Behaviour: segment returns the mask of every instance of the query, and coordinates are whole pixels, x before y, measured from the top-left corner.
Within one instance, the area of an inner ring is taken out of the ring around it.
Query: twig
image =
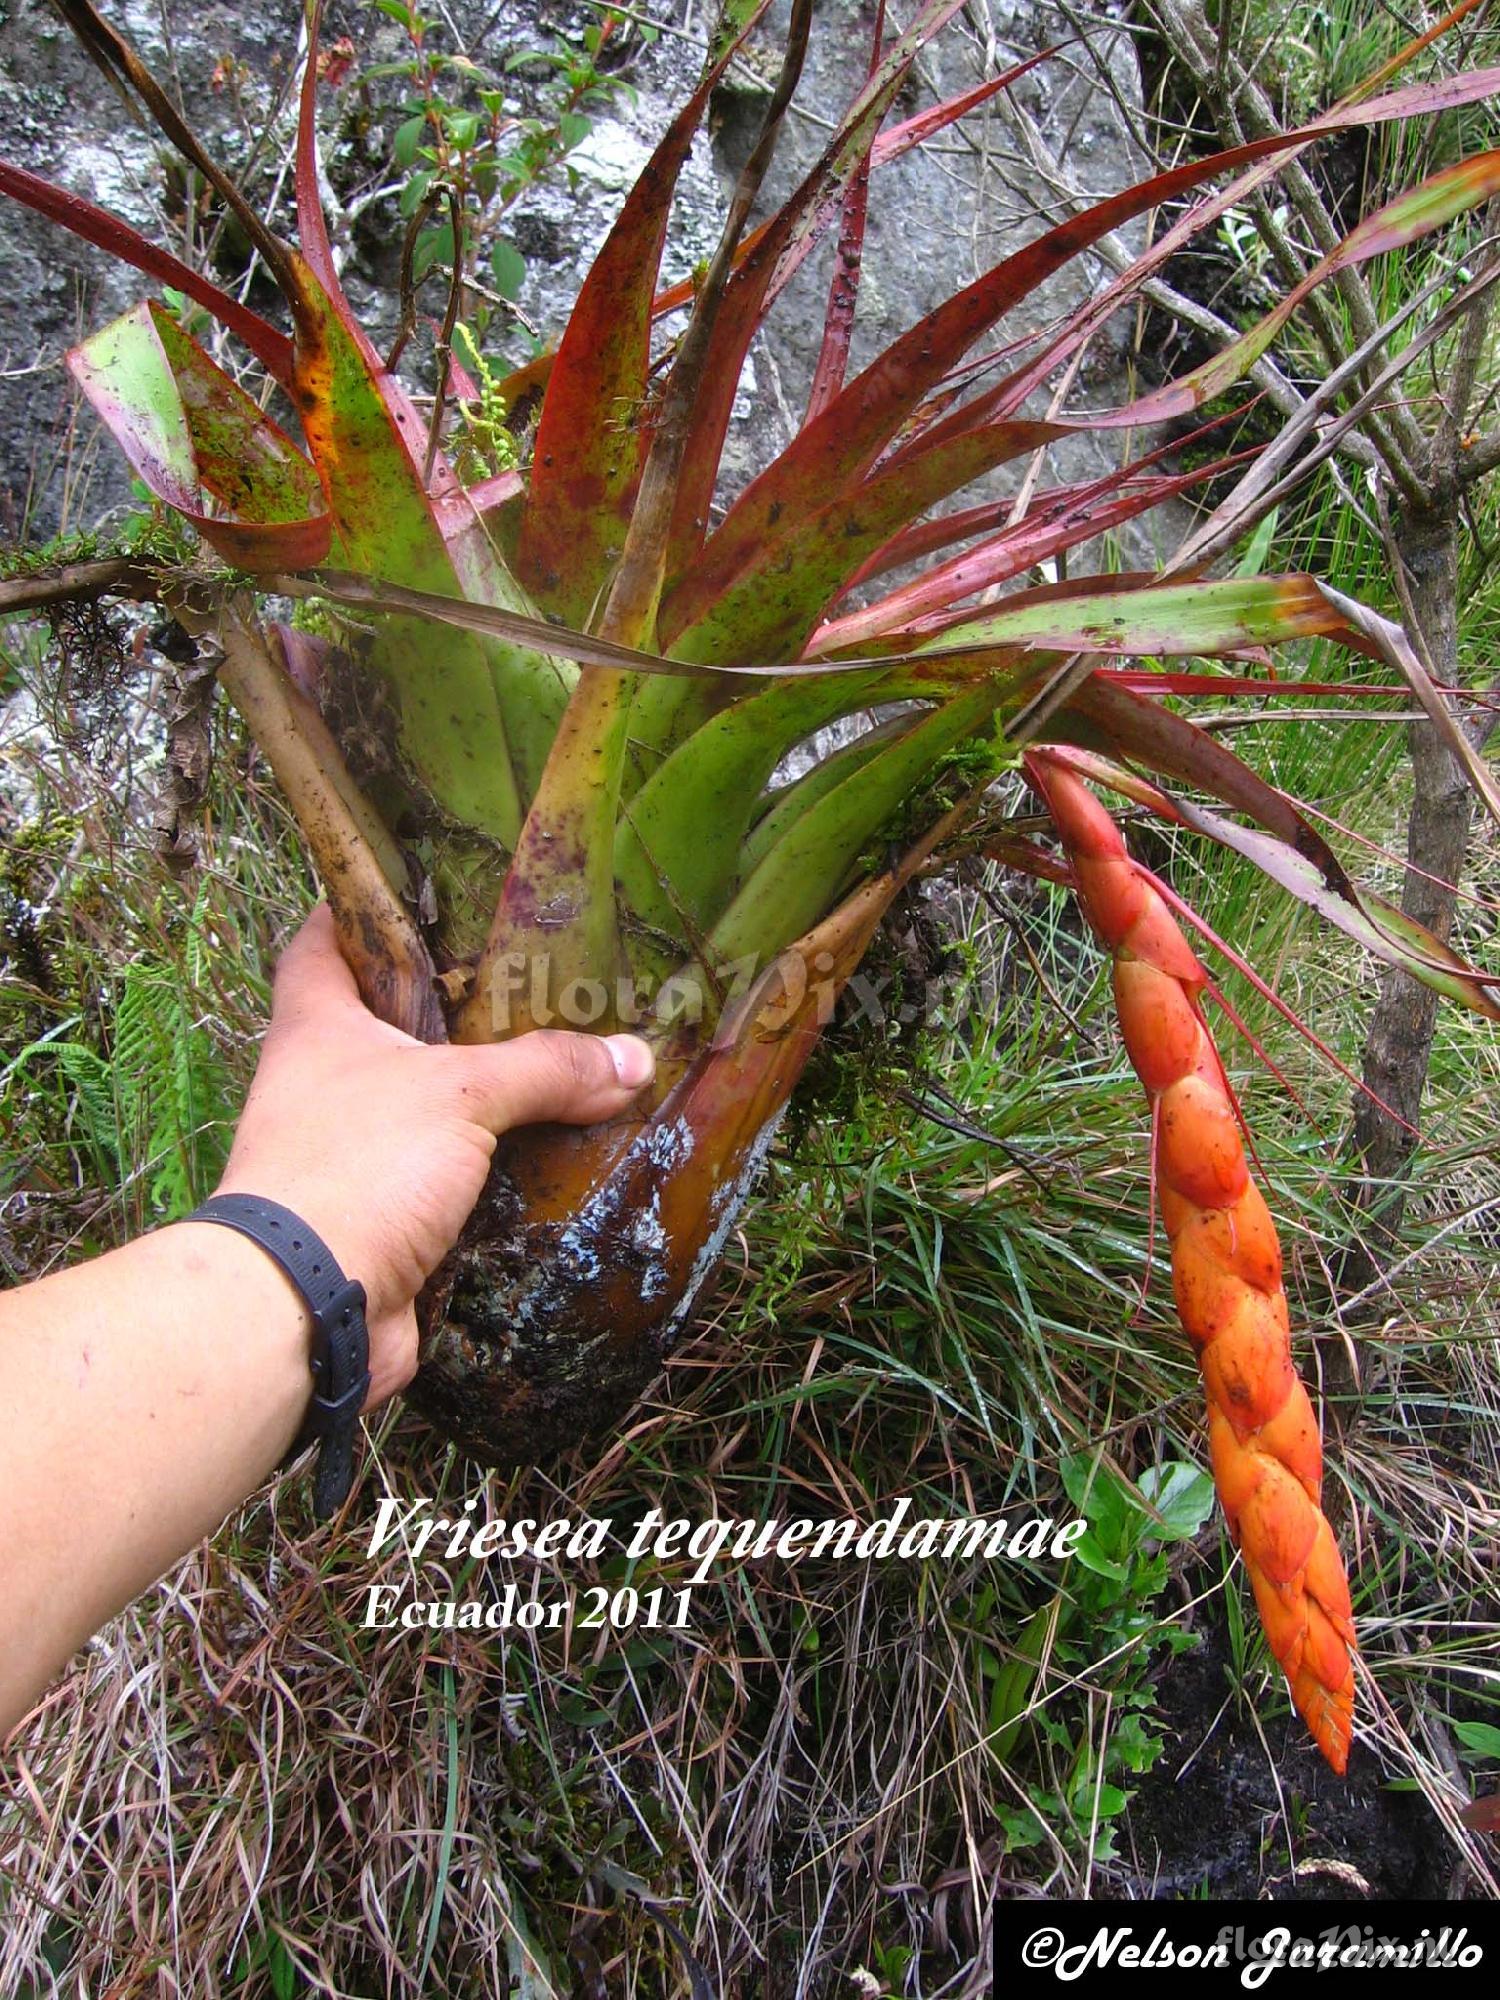
[[[156,565],[132,555],[78,562],[57,569],[18,576],[0,583],[0,616],[30,610],[41,610],[64,602],[95,599],[109,593],[151,602],[159,596],[162,570]]]
[[[1225,52],[1224,69],[1229,85],[1227,94],[1220,95],[1212,55],[1217,45],[1198,0],[1154,0],[1173,47],[1220,126],[1226,143],[1271,137],[1280,129],[1268,98],[1231,49]],[[1411,412],[1399,406],[1365,422],[1393,480],[1410,499],[1420,498],[1428,444]],[[1342,239],[1312,178],[1295,158],[1282,167],[1282,182],[1291,206],[1321,254],[1334,251]],[[1370,289],[1359,271],[1346,265],[1333,275],[1334,283],[1347,308],[1356,340],[1367,344],[1379,324]],[[1261,194],[1254,198],[1257,228],[1287,284],[1299,282],[1306,269]],[[1308,313],[1329,363],[1336,367],[1344,357],[1344,344],[1325,302],[1315,290],[1307,299]]]
[[[416,283],[414,279],[414,258],[419,235],[445,193],[452,193],[446,182],[438,182],[428,187],[409,218],[403,240],[398,286],[399,316],[397,333],[384,362],[386,374],[393,373],[402,354],[417,328]]]
[[[463,259],[462,218],[457,192],[450,184],[446,184],[453,249],[451,277],[447,304],[436,347],[438,370],[423,470],[423,488],[430,484],[438,449],[451,370],[452,342],[460,311],[463,287]]]

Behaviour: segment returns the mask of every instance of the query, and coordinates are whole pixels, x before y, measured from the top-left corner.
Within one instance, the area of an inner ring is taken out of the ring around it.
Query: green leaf
[[[1265,567],[1276,531],[1280,509],[1273,508],[1255,530],[1234,572],[1237,576],[1246,577],[1258,575]]]
[[[1185,1461],[1174,1461],[1146,1468],[1137,1482],[1140,1493],[1161,1517],[1161,1521],[1151,1520],[1143,1532],[1148,1539],[1179,1541],[1192,1539],[1214,1510],[1214,1491],[1212,1479],[1200,1468]]]
[[[581,1729],[603,1728],[612,1725],[615,1719],[611,1710],[590,1705],[583,1698],[576,1698],[560,1704],[559,1713],[570,1726]]]
[[[1485,1758],[1500,1758],[1500,1729],[1490,1724],[1474,1721],[1455,1721],[1451,1725],[1454,1735],[1467,1752],[1474,1756]]]
[[[579,113],[564,113],[559,120],[559,135],[564,150],[572,150],[590,136],[594,126],[591,119]]]
[[[1098,651],[1137,657],[1207,655],[1313,637],[1346,637],[1348,626],[1312,577],[1291,574],[1156,585],[1133,590],[1112,589],[1110,577],[1065,595],[1053,585],[1017,594],[995,612],[956,624],[917,649],[924,656],[940,649],[1026,644],[1047,651]]]
[[[824,757],[796,782],[783,786],[757,804],[764,809],[753,824],[741,848],[739,858],[740,874],[748,874],[803,814],[836,785],[871,761],[895,737],[907,733],[915,718],[904,712],[865,732],[863,736]]]
[[[1127,1554],[1135,1543],[1140,1511],[1128,1489],[1099,1458],[1077,1455],[1064,1461],[1061,1469],[1066,1492],[1080,1514],[1090,1522],[1095,1548],[1117,1556]],[[1101,1575],[1113,1572],[1100,1569]]]
[[[308,442],[323,478],[337,529],[337,566],[449,599],[464,597],[520,611],[531,609],[483,536],[445,537],[420,477],[421,429],[329,302],[298,378],[298,402]],[[370,664],[386,680],[401,712],[401,747],[437,800],[456,819],[511,848],[518,832],[526,795],[541,771],[572,676],[530,648],[445,630],[441,634],[426,620],[394,616],[380,620],[371,645]]]
[[[413,253],[412,266],[414,280],[419,283],[436,263],[452,264],[454,252],[454,236],[451,221],[427,227],[420,233]]]
[[[271,1940],[267,1955],[267,1964],[275,2000],[296,2000],[299,1982],[296,1965],[287,1948],[283,1939],[278,1936]]]
[[[412,174],[401,191],[398,204],[400,215],[409,218],[419,208],[436,176],[435,167]]]
[[[927,714],[913,729],[817,802],[753,870],[711,932],[711,943],[721,962],[773,955],[823,917],[862,852],[949,750],[985,725],[1000,695],[996,686],[980,684]]]
[[[866,704],[873,676],[852,675],[839,682],[808,680],[788,682],[730,706],[708,720],[653,772],[622,815],[616,839],[615,868],[623,898],[636,918],[688,948],[692,940],[682,932],[682,917],[704,930],[722,914],[740,867],[742,843],[763,788],[786,751],[825,724]]]
[[[997,1810],[996,1816],[1005,1838],[1006,1853],[1016,1853],[1037,1847],[1054,1837],[1049,1826],[1037,1811],[1029,1807],[1012,1807],[1001,1805]]]
[[[1088,1497],[1092,1481],[1093,1459],[1080,1455],[1065,1457],[1061,1462],[1059,1469],[1066,1494],[1080,1515],[1086,1515]]]
[[[1128,1568],[1106,1557],[1092,1531],[1081,1537],[1074,1550],[1079,1562],[1088,1570],[1120,1586],[1126,1585],[1129,1580]]]
[[[1162,1741],[1148,1729],[1142,1716],[1137,1713],[1127,1713],[1119,1716],[1111,1735],[1110,1750],[1128,1770],[1139,1773],[1150,1769],[1161,1755]],[[1154,1700],[1154,1690],[1148,1687],[1144,1691],[1145,1699]]]
[[[506,74],[512,74],[529,68],[558,69],[566,66],[566,58],[556,53],[526,49],[505,58],[504,69]]]
[[[510,241],[501,240],[494,245],[490,254],[490,264],[496,287],[502,298],[512,302],[518,297],[525,279],[527,270],[526,260]]]
[[[428,120],[424,112],[407,119],[397,128],[393,145],[393,158],[396,166],[404,171],[413,167],[428,128]]]
[[[478,114],[472,112],[446,110],[444,116],[445,127],[449,143],[460,153],[468,152],[473,148],[478,138],[480,123]]]
[[[472,330],[464,321],[458,321],[455,325],[453,339],[453,349],[459,364],[478,382],[482,382],[486,372],[486,365]]]

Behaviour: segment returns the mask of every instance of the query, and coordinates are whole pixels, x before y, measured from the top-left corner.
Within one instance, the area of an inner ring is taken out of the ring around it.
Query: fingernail
[[[608,1050],[621,1086],[632,1091],[639,1088],[652,1078],[655,1066],[654,1052],[643,1039],[630,1035],[616,1035],[605,1038],[605,1045]]]

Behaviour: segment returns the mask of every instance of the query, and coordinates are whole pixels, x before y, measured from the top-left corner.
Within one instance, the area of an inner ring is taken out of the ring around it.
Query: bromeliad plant
[[[846,380],[870,173],[1011,82],[1014,72],[882,132],[913,62],[961,0],[923,0],[904,34],[877,32],[870,75],[800,188],[753,232],[747,225],[809,37],[809,0],[794,6],[785,64],[712,261],[689,285],[656,292],[675,182],[716,84],[765,2],[728,0],[695,93],[671,125],[589,272],[558,348],[498,388],[511,403],[543,399],[530,465],[465,489],[444,455],[445,358],[430,419],[385,366],[345,299],[317,198],[315,25],[300,109],[296,250],[274,236],[200,146],[146,69],[85,0],[59,0],[76,32],[234,209],[286,302],[286,333],[85,202],[5,166],[0,187],[198,301],[284,393],[292,437],[155,302],[142,304],[74,351],[71,370],[141,478],[229,568],[157,579],[178,617],[202,635],[293,806],[368,1003],[426,1040],[496,1038],[550,1018],[604,1029],[638,1021],[659,1045],[655,1092],[634,1120],[585,1132],[540,1130],[510,1136],[464,1241],[429,1291],[419,1403],[482,1459],[526,1462],[621,1416],[683,1326],[836,996],[899,890],[920,870],[974,849],[1071,885],[1110,952],[1127,1047],[1153,1104],[1153,1161],[1183,1319],[1201,1354],[1218,1488],[1295,1700],[1332,1764],[1343,1769],[1351,1733],[1354,1637],[1348,1588],[1320,1499],[1318,1426],[1293,1369],[1275,1229],[1247,1170],[1238,1111],[1202,1014],[1207,982],[1160,884],[1130,858],[1086,778],[1238,849],[1376,953],[1497,1019],[1486,980],[1352,884],[1328,843],[1285,798],[1159,697],[1203,688],[1297,688],[1250,672],[1277,645],[1318,636],[1396,662],[1455,740],[1465,741],[1395,629],[1305,575],[1207,578],[1207,560],[1274,501],[1298,448],[1314,457],[1386,384],[1372,353],[1347,408],[1330,382],[1305,426],[1252,465],[1173,569],[1036,584],[1036,567],[1155,507],[1206,475],[1164,471],[1161,450],[1087,484],[1042,485],[1045,448],[1082,427],[1137,432],[1189,414],[1245,375],[1301,301],[1294,293],[1218,357],[1123,408],[1074,420],[1036,401],[1177,248],[1323,134],[1432,112],[1494,91],[1500,72],[1387,90],[1396,63],[1315,126],[1160,174],[1037,235]],[[743,361],[767,310],[828,229],[838,243],[824,336],[803,425],[786,449],[719,512],[720,458]],[[983,352],[986,336],[1058,269],[1134,218],[1192,196],[1180,219],[1118,280],[1030,341]],[[1437,228],[1500,190],[1500,153],[1439,173],[1366,220],[1320,264],[1310,284]],[[365,622],[353,665],[307,635],[257,621],[255,591],[318,597]],[[1062,847],[997,822],[986,788],[1022,749]],[[886,717],[793,783],[775,782],[784,755],[825,725],[880,705]],[[1024,460],[1023,497],[931,511],[983,475]],[[1235,818],[1160,792],[1150,773],[1223,801]],[[354,711],[363,749],[358,779],[334,729]],[[1231,676],[1162,670],[1176,657],[1235,661]],[[1442,336],[1461,299],[1408,340],[1403,360]]]

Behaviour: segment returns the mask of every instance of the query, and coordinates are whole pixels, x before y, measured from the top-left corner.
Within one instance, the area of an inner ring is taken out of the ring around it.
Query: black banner
[[[1380,1904],[1352,1901],[1002,1902],[995,1909],[994,1993],[1065,1991],[1092,1981],[1185,1974],[1250,1993],[1279,1989],[1289,1981],[1338,1973],[1396,1972],[1495,1978],[1500,1962],[1500,1911],[1490,1902],[1407,1902]]]

